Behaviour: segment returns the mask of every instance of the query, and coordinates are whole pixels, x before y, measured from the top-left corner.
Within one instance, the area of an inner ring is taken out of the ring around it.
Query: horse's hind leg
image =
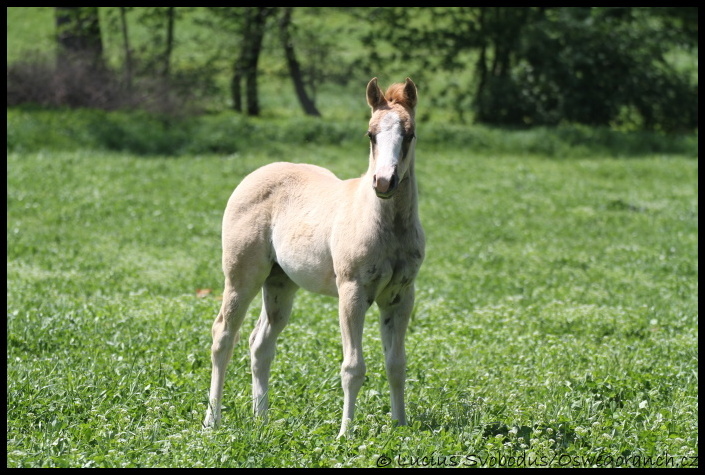
[[[253,390],[253,409],[256,415],[265,416],[268,406],[268,386],[271,364],[274,358],[277,338],[288,322],[296,292],[298,287],[284,272],[276,263],[272,269],[263,286],[263,303],[261,312],[258,322],[249,339],[250,347]]]
[[[226,368],[232,356],[233,349],[239,338],[239,331],[249,305],[254,297],[258,293],[268,271],[264,264],[259,268],[232,266],[240,272],[232,272],[226,276],[221,309],[212,326],[212,333],[213,341],[211,349],[212,369],[211,382],[209,396],[209,404],[204,422],[204,427],[214,427],[219,424],[221,416],[221,404]]]

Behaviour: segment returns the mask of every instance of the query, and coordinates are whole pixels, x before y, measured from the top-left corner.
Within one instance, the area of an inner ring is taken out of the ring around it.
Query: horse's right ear
[[[406,98],[408,104],[411,109],[415,109],[417,102],[417,88],[413,81],[408,77],[406,77],[404,91]]]
[[[366,93],[368,103],[373,110],[379,107],[384,104],[386,104],[386,100],[383,92],[379,86],[377,82],[377,78],[375,77],[370,80],[367,86]]]

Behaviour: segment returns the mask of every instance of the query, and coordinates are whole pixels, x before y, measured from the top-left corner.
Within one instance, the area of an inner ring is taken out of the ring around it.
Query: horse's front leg
[[[344,403],[341,427],[338,437],[345,435],[348,430],[349,425],[354,415],[356,398],[363,383],[366,370],[362,349],[362,338],[365,314],[372,302],[363,286],[352,282],[338,283],[339,303],[339,316],[343,350],[343,361],[341,367],[341,380],[344,393]]]
[[[398,425],[406,425],[405,406],[404,398],[406,371],[405,342],[405,334],[414,304],[414,286],[410,285],[402,290],[385,293],[378,298],[377,302],[380,309],[380,326],[385,359],[385,366],[390,388],[392,419],[396,421]]]

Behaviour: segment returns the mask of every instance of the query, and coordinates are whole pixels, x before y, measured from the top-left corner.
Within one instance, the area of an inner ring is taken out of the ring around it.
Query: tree
[[[103,60],[103,47],[98,7],[54,7],[57,44],[56,64],[46,88],[52,97],[48,102],[75,107],[97,107],[110,109],[117,107],[120,87],[111,75]]]
[[[306,91],[304,76],[295,52],[293,36],[291,31],[293,7],[212,7],[208,10],[213,14],[211,20],[215,27],[230,30],[238,40],[238,53],[232,67],[232,75],[230,83],[230,91],[233,109],[251,116],[257,116],[260,112],[258,93],[258,64],[265,36],[269,28],[269,19],[277,18],[276,26],[290,76],[298,99],[305,113],[309,115],[320,116],[314,102]]]
[[[523,45],[517,51],[517,57],[511,83],[513,92],[507,100],[521,108],[521,120],[528,124],[555,124],[561,121],[575,122],[598,126],[606,126],[622,120],[631,113],[630,121],[643,128],[671,131],[697,127],[697,85],[691,85],[687,75],[675,69],[665,60],[677,37],[654,13],[659,9],[628,7],[579,8],[561,8],[544,15],[525,29]]]
[[[415,62],[425,71],[467,71],[474,62],[472,82],[455,89],[448,87],[440,94],[452,94],[454,100],[448,101],[462,119],[466,110],[472,107],[475,120],[488,124],[517,126],[554,125],[564,121],[604,126],[616,123],[627,117],[638,126],[649,129],[674,130],[697,128],[697,78],[693,81],[686,72],[676,70],[667,60],[668,53],[680,44],[697,49],[697,9],[637,7],[432,7],[425,9],[385,7],[367,10],[369,20],[376,24],[366,39],[370,49],[369,58],[380,67],[391,62]],[[465,97],[472,97],[470,105]],[[391,53],[380,54],[385,49]]]
[[[296,56],[290,31],[291,18],[293,7],[283,7],[279,22],[279,31],[280,41],[284,50],[287,63],[297,96],[304,110],[307,115],[318,116],[322,115],[317,109],[314,102],[308,95],[305,89],[300,66]]]
[[[177,11],[176,7],[134,7],[129,10],[137,14],[137,21],[148,30],[148,40],[144,42],[138,52],[144,72],[148,73],[157,78],[168,80],[172,74],[171,59],[175,44],[175,26],[177,18],[190,8],[182,7]],[[119,7],[121,14],[121,22],[124,26],[126,35],[125,7]],[[125,39],[125,48],[127,44]]]
[[[174,34],[175,12],[175,7],[166,7],[166,26],[167,30],[164,54],[163,55],[163,63],[162,76],[166,78],[170,77],[171,65],[171,57],[174,45]]]
[[[277,7],[242,7],[242,37],[240,53],[233,66],[233,76],[231,82],[231,94],[233,102],[233,108],[237,111],[242,111],[241,90],[241,84],[244,80],[246,87],[246,95],[247,115],[256,116],[260,113],[257,88],[257,68],[265,31],[266,21],[275,11]]]
[[[119,7],[120,17],[120,30],[122,39],[125,58],[124,60],[125,82],[128,89],[132,89],[133,69],[133,63],[132,52],[129,40],[127,18],[127,7]]]
[[[54,7],[57,36],[57,40],[59,47],[59,65],[68,61],[81,61],[94,70],[103,67],[102,58],[103,49],[98,11],[98,7]]]

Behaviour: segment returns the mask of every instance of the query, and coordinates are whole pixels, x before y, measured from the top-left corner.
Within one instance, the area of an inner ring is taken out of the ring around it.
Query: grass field
[[[202,433],[210,374],[210,327],[218,309],[222,283],[220,267],[220,218],[230,192],[247,171],[281,158],[327,166],[342,177],[359,176],[367,166],[364,120],[340,144],[268,140],[229,154],[186,151],[171,157],[98,147],[55,146],[63,121],[52,128],[8,112],[7,222],[7,467],[334,466],[698,466],[698,153],[609,153],[608,149],[564,145],[546,154],[559,131],[499,132],[467,129],[474,143],[443,145],[440,128],[419,133],[417,152],[421,216],[427,235],[427,257],[417,282],[417,305],[407,338],[408,367],[407,402],[410,426],[393,429],[375,308],[367,316],[364,347],[368,371],[361,393],[352,438],[336,440],[342,405],[339,371],[341,352],[335,300],[299,291],[290,325],[282,334],[272,371],[270,423],[264,424],[251,417],[249,359],[245,337],[235,351],[226,382],[222,428]],[[252,330],[260,303],[256,299],[242,330],[246,336]],[[49,129],[57,135],[46,143],[32,143]],[[610,149],[625,150],[617,140]]]

